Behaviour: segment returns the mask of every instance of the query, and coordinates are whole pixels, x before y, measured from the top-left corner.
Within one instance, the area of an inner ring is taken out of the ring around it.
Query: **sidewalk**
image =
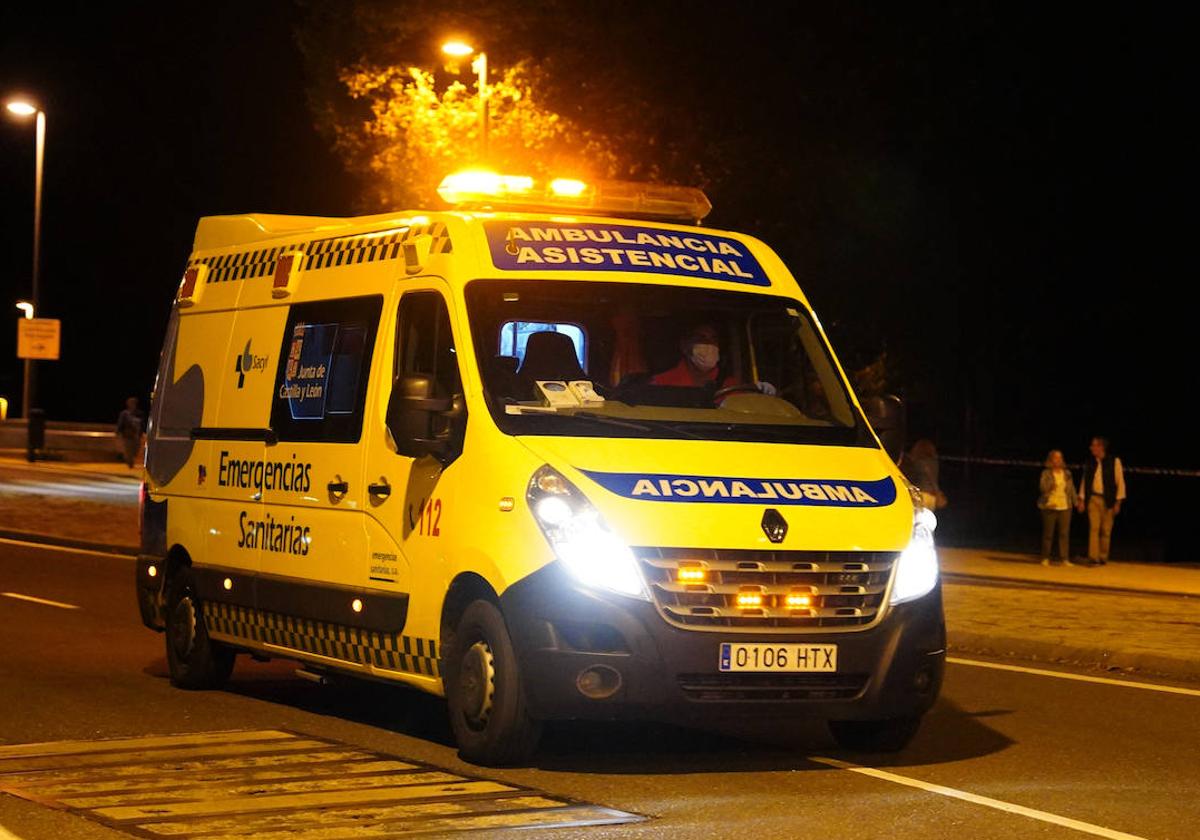
[[[950,653],[964,653],[1165,676],[1179,679],[1200,680],[1200,568],[1112,563],[1099,567],[1042,567],[1037,558],[1019,554],[944,547],[940,553]]]
[[[135,482],[141,480],[141,465],[136,465],[132,468],[128,467],[113,454],[112,458],[107,460],[39,460],[32,463],[26,460],[26,455],[24,449],[10,449],[0,448],[0,466],[22,467],[50,472],[64,472],[82,474],[99,474],[127,478]]]
[[[996,551],[940,547],[939,554],[943,576],[948,580],[1000,582],[1056,587],[1068,586],[1124,592],[1153,593],[1190,596],[1200,598],[1200,567],[1160,564],[1111,563],[1097,567],[1052,565],[1048,567],[1041,566],[1038,558],[1031,555]]]
[[[135,552],[138,545],[138,486],[141,479],[141,467],[132,469],[119,462],[47,461],[27,462],[23,453],[0,449],[0,538],[34,541],[75,548],[91,548],[104,551]]]

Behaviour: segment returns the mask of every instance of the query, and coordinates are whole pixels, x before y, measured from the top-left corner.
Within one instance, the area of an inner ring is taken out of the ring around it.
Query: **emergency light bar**
[[[483,170],[465,170],[446,176],[438,188],[439,195],[449,204],[466,209],[512,209],[556,212],[567,211],[581,214],[625,216],[699,223],[711,210],[713,205],[699,188],[661,185],[622,181],[602,181],[590,183],[575,179],[557,178],[541,183],[528,176],[505,175]]]

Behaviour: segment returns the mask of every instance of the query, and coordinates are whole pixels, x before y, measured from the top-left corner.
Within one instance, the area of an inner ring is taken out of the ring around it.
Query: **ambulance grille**
[[[834,552],[635,548],[642,572],[659,612],[672,624],[693,629],[722,630],[851,631],[871,626],[879,617],[894,564],[899,554],[895,552]],[[748,596],[755,606],[738,605],[739,596]],[[679,569],[690,571],[694,580],[680,579]]]
[[[851,699],[861,694],[867,685],[868,675],[806,674],[680,674],[677,683],[687,699],[699,702],[810,701]]]

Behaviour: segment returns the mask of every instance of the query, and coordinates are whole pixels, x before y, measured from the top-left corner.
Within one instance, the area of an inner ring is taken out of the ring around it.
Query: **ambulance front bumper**
[[[873,628],[840,632],[754,632],[684,629],[668,624],[652,603],[584,587],[556,562],[507,589],[500,600],[521,666],[531,714],[540,719],[641,719],[701,722],[740,716],[804,717],[843,720],[870,720],[920,715],[932,706],[940,690],[945,660],[945,633],[940,586],[923,598],[890,608]],[[720,650],[723,642],[820,645],[837,645],[836,673],[732,673],[719,670]]]

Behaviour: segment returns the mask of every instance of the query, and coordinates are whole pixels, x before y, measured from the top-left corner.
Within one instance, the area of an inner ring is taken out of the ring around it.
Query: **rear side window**
[[[272,402],[271,426],[280,441],[353,443],[360,440],[370,366],[382,304],[381,295],[297,304],[291,307],[283,339]]]
[[[543,321],[531,321],[511,320],[503,323],[500,333],[499,356],[515,357],[518,361],[518,368],[523,361],[529,336],[536,332],[557,332],[567,335],[574,345],[575,353],[581,367],[587,370],[586,335],[582,326],[574,323],[563,323]]]

